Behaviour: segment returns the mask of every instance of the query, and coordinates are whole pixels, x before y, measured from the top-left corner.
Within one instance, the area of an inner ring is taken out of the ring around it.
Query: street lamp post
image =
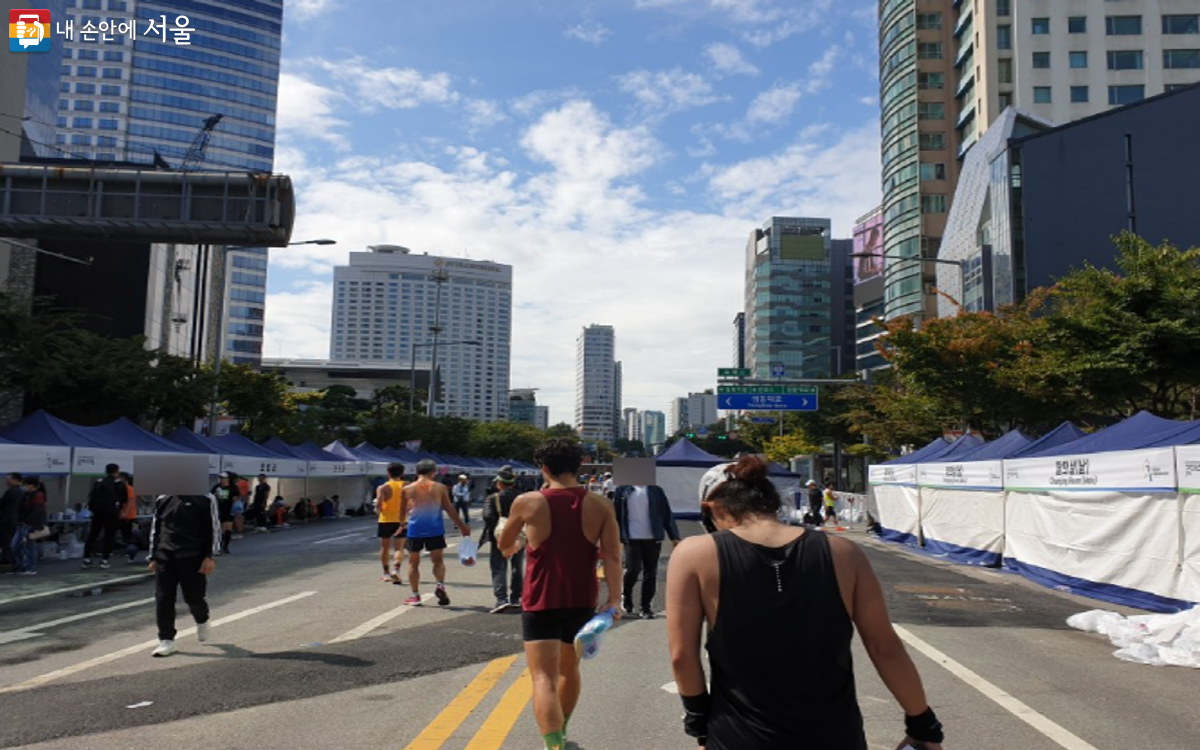
[[[258,249],[245,246],[225,246],[221,252],[220,266],[222,270],[222,280],[221,299],[215,310],[215,358],[213,370],[214,380],[211,399],[208,410],[208,426],[207,433],[209,437],[216,436],[216,414],[219,392],[219,380],[223,358],[224,330],[228,297],[224,289],[228,284],[230,273],[229,259],[231,258],[230,251],[246,249]],[[336,240],[324,238],[289,243],[288,246],[306,245],[332,245],[337,244]],[[218,291],[210,284],[210,294]]]
[[[409,413],[413,415],[415,408],[415,396],[416,348],[421,347],[435,347],[439,345],[436,341],[428,343],[414,343],[411,347],[410,370],[410,398]],[[436,369],[436,364],[431,364],[430,384],[427,408],[427,415],[432,416],[432,402],[436,396],[434,376]],[[453,346],[457,345],[482,346],[484,342],[477,340],[465,340],[461,341],[441,342],[440,346]]]

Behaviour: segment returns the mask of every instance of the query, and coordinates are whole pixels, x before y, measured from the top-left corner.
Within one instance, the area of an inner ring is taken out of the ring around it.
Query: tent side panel
[[[882,527],[881,536],[884,540],[914,546],[919,545],[920,523],[920,492],[916,486],[888,484],[872,486],[870,493],[874,498],[873,503],[878,512],[877,519]]]
[[[921,527],[924,533],[927,551],[945,555],[956,562],[976,565],[999,566],[1004,552],[1004,521],[1005,493],[1001,490],[972,490],[922,487],[921,492]]]

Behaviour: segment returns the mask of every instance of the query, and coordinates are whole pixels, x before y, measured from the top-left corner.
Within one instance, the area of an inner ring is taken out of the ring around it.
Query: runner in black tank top
[[[749,542],[726,530],[715,534],[720,576],[720,604],[717,620],[706,643],[711,665],[712,718],[709,722],[707,750],[751,750],[801,747],[823,750],[866,750],[862,719],[857,703],[850,649],[854,629],[840,595],[825,534],[808,532],[782,547],[766,547]]]
[[[905,742],[931,750],[941,750],[942,728],[926,700],[922,681],[889,619],[883,592],[862,550],[844,538],[832,538],[820,531],[802,531],[779,522],[780,495],[767,475],[767,464],[753,455],[732,464],[712,468],[701,482],[702,507],[719,533],[687,539],[674,550],[668,567],[667,600],[668,639],[675,678],[685,710],[684,729],[707,750],[866,750],[867,743],[856,695],[850,644],[856,630],[879,675],[905,712]],[[709,694],[701,653],[701,639],[706,623],[712,676]]]

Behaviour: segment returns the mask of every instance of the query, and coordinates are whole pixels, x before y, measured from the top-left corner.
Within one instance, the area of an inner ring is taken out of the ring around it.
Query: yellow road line
[[[508,689],[476,735],[472,739],[464,750],[499,750],[506,740],[517,720],[532,697],[532,683],[529,677],[529,672],[526,668]]]
[[[514,656],[493,660],[458,694],[410,744],[404,750],[439,750],[515,662],[518,657]]]

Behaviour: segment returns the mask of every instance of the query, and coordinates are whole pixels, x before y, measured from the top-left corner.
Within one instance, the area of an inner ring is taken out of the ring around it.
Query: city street
[[[492,598],[486,561],[470,569],[448,561],[451,606],[402,607],[403,588],[380,582],[373,519],[343,519],[240,540],[219,563],[210,587],[214,629],[210,643],[199,644],[180,602],[180,653],[166,660],[149,657],[155,641],[151,577],[122,559],[109,571],[79,571],[77,561],[44,563],[41,576],[0,580],[0,746],[101,750],[138,748],[475,750],[533,748],[541,744],[531,714],[516,614],[487,614]],[[1007,574],[950,565],[854,534],[865,546],[884,583],[890,605],[947,731],[946,747],[992,749],[1191,748],[1200,734],[1194,698],[1200,685],[1200,671],[1132,665],[1116,660],[1104,639],[1067,629],[1064,618],[1097,604],[1045,590]],[[665,620],[623,622],[607,636],[600,657],[584,664],[584,696],[571,728],[571,746],[583,750],[694,747],[681,730],[666,649]],[[856,647],[859,692],[872,750],[891,750],[902,737],[901,713]],[[783,650],[821,647],[797,642],[774,623],[762,623],[762,635]]]

